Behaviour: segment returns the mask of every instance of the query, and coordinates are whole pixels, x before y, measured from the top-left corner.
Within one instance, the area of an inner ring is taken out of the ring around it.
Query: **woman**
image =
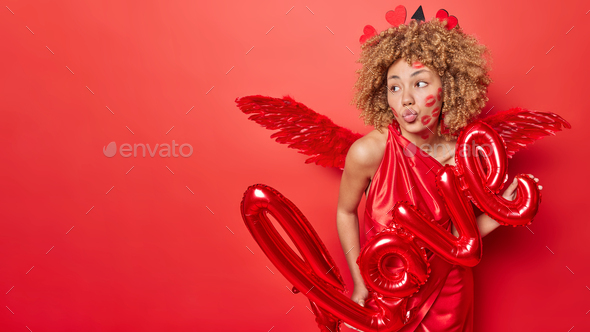
[[[384,31],[364,44],[360,62],[362,66],[357,84],[356,103],[365,122],[377,128],[353,143],[348,153],[341,181],[337,213],[337,226],[340,239],[353,278],[354,288],[351,299],[362,306],[370,306],[372,299],[361,275],[356,261],[363,245],[372,237],[391,223],[391,210],[397,201],[407,200],[458,237],[435,185],[436,172],[445,165],[455,165],[454,150],[458,132],[477,116],[487,101],[487,87],[490,82],[486,58],[487,48],[458,28],[447,30],[445,22],[434,19],[428,22],[412,21]],[[412,318],[400,331],[473,331],[473,277],[471,268],[450,264],[427,250],[427,255],[432,271],[425,285],[409,299],[407,316]],[[474,207],[481,236],[485,236],[498,227],[498,223]],[[364,193],[366,200],[363,234],[359,232],[358,206]],[[513,200],[516,194],[517,183],[515,179],[502,194],[505,199]]]

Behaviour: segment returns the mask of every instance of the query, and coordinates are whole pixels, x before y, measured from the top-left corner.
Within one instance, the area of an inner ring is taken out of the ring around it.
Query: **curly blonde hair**
[[[412,20],[408,23],[387,29],[367,40],[361,47],[361,55],[358,61],[363,67],[355,72],[359,74],[355,87],[357,90],[351,103],[361,110],[360,118],[364,118],[365,125],[372,125],[379,130],[391,124],[394,119],[387,97],[388,92],[386,75],[389,68],[397,59],[404,58],[410,66],[414,61],[418,61],[440,75],[443,87],[443,103],[441,112],[445,117],[445,126],[449,128],[450,134],[442,134],[440,120],[437,129],[438,135],[442,135],[448,141],[457,136],[459,131],[478,116],[488,100],[487,87],[491,82],[488,65],[491,61],[487,47],[479,43],[475,37],[465,34],[459,26],[447,31],[446,26],[447,22],[435,18],[427,22]]]

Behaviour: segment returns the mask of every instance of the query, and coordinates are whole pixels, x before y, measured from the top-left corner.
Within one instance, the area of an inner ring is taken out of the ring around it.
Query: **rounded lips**
[[[401,115],[404,119],[405,120],[410,123],[415,121],[417,117],[418,114],[419,113],[414,110],[407,107],[405,107]]]

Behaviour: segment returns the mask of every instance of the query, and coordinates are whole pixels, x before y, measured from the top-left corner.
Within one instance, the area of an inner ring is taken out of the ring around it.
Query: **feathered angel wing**
[[[535,111],[515,107],[480,120],[491,126],[503,138],[506,145],[507,156],[510,158],[520,149],[528,146],[537,140],[549,135],[555,135],[556,131],[561,131],[564,127],[569,129],[571,126],[567,121],[555,113]]]
[[[313,163],[326,167],[344,168],[345,158],[350,147],[361,135],[335,124],[326,116],[319,114],[287,95],[280,98],[275,98],[258,95],[236,98],[237,106],[246,114],[251,114],[249,119],[271,130],[279,130],[270,136],[280,143],[287,144],[291,148],[298,149],[300,153],[311,156],[304,162]]]

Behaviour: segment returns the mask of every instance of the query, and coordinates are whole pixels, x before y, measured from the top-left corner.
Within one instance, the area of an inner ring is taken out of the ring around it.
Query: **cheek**
[[[421,68],[425,67],[424,66],[423,64],[418,61],[416,61],[412,64],[412,68],[416,69]]]
[[[442,88],[438,88],[437,95],[437,99],[439,102],[442,98]]]
[[[436,102],[436,97],[435,99],[434,95],[430,95],[426,97],[425,101],[425,105],[428,107],[429,107],[433,106]]]
[[[440,111],[440,107],[435,107],[437,108],[434,108],[431,114],[432,117],[437,117],[439,115]]]
[[[392,106],[391,109],[393,113],[396,117],[398,117],[398,113],[396,111]]]
[[[432,116],[426,115],[421,118],[421,122],[426,126],[430,123],[432,118],[430,117]]]

